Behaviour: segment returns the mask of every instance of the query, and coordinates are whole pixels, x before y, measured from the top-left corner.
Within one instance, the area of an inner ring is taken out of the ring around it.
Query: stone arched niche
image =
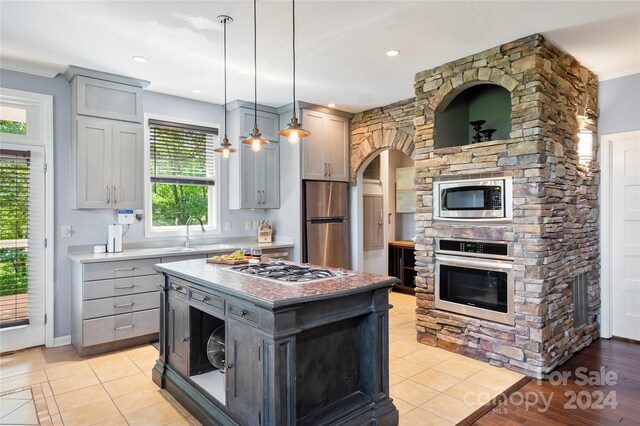
[[[435,112],[435,149],[466,145],[470,145],[476,132],[469,123],[478,120],[487,121],[482,125],[482,129],[496,129],[491,136],[491,140],[504,140],[509,139],[511,130],[511,93],[501,85],[488,81],[475,81],[465,85],[461,85],[449,93],[438,106]]]
[[[414,152],[415,150],[414,135],[400,129],[386,129],[382,128],[375,130],[366,136],[354,135],[351,148],[351,175],[352,181],[355,181],[357,173],[360,169],[368,160],[386,149],[396,149],[415,160]]]

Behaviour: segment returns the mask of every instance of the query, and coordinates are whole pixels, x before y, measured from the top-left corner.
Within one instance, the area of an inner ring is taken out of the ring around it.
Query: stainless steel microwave
[[[489,220],[493,221],[512,220],[512,176],[499,177],[452,180],[434,181],[433,212],[434,219],[453,220]]]

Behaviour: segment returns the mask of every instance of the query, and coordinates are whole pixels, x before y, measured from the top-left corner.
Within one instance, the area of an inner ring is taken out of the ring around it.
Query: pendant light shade
[[[236,152],[236,151],[229,142],[227,135],[227,81],[226,77],[227,73],[227,24],[233,22],[233,20],[230,16],[224,15],[217,16],[218,21],[222,23],[224,28],[223,34],[224,34],[223,54],[224,58],[223,63],[224,61],[224,136],[219,148],[218,148],[213,151],[221,153],[223,158],[228,158],[230,153]]]
[[[270,143],[262,138],[257,123],[257,29],[256,6],[256,0],[253,1],[254,29],[254,128],[249,138],[243,141],[243,144],[251,145],[251,150],[255,152],[260,151],[262,145]]]
[[[310,135],[310,132],[302,128],[296,116],[295,110],[296,108],[296,85],[295,80],[296,76],[295,45],[295,0],[292,0],[292,41],[293,47],[292,51],[293,73],[293,110],[291,120],[287,127],[279,132],[280,135],[288,138],[289,143],[294,144],[298,143],[302,138]]]

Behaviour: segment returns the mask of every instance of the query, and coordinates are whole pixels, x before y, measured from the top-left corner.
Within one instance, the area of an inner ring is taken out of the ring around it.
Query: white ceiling
[[[640,72],[640,1],[341,1],[297,0],[296,5],[297,35],[297,98],[319,104],[336,103],[338,109],[354,112],[412,97],[414,73],[538,32],[574,56],[603,79]],[[150,80],[149,90],[222,104],[222,26],[215,17],[226,13],[235,19],[228,29],[228,99],[253,100],[253,58],[252,1],[61,1],[39,2],[1,0],[0,5],[0,53],[6,64],[17,62],[50,64],[62,71],[70,64]],[[291,1],[259,0],[258,5],[258,103],[280,106],[291,102]],[[391,58],[384,54],[389,49],[400,49],[401,55]],[[145,56],[149,61],[141,64],[131,60],[134,55]],[[191,89],[199,89],[203,92],[196,96]]]

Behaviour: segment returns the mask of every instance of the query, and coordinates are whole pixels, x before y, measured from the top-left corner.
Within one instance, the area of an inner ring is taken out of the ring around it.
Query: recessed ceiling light
[[[386,52],[387,56],[394,57],[392,56],[397,56],[400,52],[400,51],[395,49]]]
[[[332,108],[336,107],[336,104],[332,103],[331,103],[327,105],[328,107]]]
[[[140,56],[133,56],[132,58],[135,62],[142,63],[146,62],[148,60],[144,57]]]
[[[193,88],[192,93],[196,94],[200,94],[202,93],[200,89],[194,89]]]

